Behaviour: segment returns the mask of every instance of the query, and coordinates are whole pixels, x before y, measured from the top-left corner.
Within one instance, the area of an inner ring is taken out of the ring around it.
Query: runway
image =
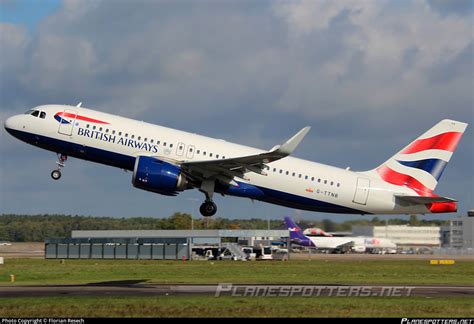
[[[241,285],[224,284],[216,285],[181,285],[141,284],[118,282],[99,283],[76,285],[12,286],[0,285],[0,297],[34,297],[71,296],[169,296],[190,295],[213,296],[256,297],[378,297],[474,297],[474,286],[427,286],[413,285],[409,286],[391,285]]]

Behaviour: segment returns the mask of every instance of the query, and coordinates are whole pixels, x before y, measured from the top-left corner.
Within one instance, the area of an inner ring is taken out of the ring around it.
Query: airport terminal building
[[[245,246],[268,245],[277,242],[287,245],[289,238],[289,230],[284,230],[106,230],[102,231],[72,231],[71,239],[49,240],[45,241],[45,257],[52,259],[58,258],[63,259],[115,259],[170,260],[193,260],[193,249],[196,246],[204,247],[226,248],[234,254],[239,254],[243,252],[236,246]]]
[[[467,216],[459,216],[451,220],[450,221],[449,225],[442,227],[442,243],[443,247],[458,249],[474,249],[474,210],[470,210]]]

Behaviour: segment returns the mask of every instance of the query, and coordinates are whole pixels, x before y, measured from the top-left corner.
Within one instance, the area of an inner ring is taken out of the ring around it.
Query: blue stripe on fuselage
[[[135,163],[135,158],[131,156],[125,155],[91,147],[60,140],[53,138],[16,130],[8,129],[6,130],[13,136],[25,142],[50,151],[90,161],[108,165],[132,171]]]
[[[220,185],[216,186],[216,192],[234,196],[243,197],[297,209],[312,211],[317,211],[331,213],[362,214],[369,214],[366,212],[353,209],[309,198],[272,189],[239,182],[239,187],[225,186]],[[133,171],[136,157],[134,157],[65,141],[49,137],[42,136],[22,131],[6,129],[11,135],[25,142],[53,152],[60,153],[73,157]]]

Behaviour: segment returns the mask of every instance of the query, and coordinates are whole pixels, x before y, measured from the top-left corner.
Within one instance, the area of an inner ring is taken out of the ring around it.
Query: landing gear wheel
[[[60,171],[64,166],[65,168],[65,163],[67,159],[67,156],[63,154],[59,153],[57,153],[58,160],[56,163],[57,165],[57,169],[56,169],[51,172],[51,176],[53,178],[51,179],[58,180],[61,178],[61,171]]]
[[[61,177],[61,172],[58,170],[53,170],[51,173],[51,175],[52,179],[57,180],[59,180]]]
[[[205,217],[209,217],[215,215],[217,211],[217,208],[216,204],[212,201],[205,201],[200,207],[200,213]]]

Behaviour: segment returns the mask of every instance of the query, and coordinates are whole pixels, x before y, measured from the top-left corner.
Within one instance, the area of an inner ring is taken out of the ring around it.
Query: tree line
[[[254,218],[250,219],[204,218],[193,219],[191,215],[186,213],[175,213],[169,217],[165,218],[139,217],[121,218],[70,215],[24,215],[4,214],[0,215],[0,241],[23,242],[41,242],[53,238],[70,238],[72,230],[156,230],[163,229],[167,230],[182,229],[285,229],[286,227],[282,220],[270,220]],[[351,220],[339,223],[326,219],[319,221],[297,220],[301,228],[316,227],[329,232],[340,231],[350,232],[353,225],[399,225],[408,224],[412,225],[435,226],[443,225],[447,221],[433,220],[418,220],[415,216],[411,216],[409,220],[398,219],[382,220],[378,218]]]

